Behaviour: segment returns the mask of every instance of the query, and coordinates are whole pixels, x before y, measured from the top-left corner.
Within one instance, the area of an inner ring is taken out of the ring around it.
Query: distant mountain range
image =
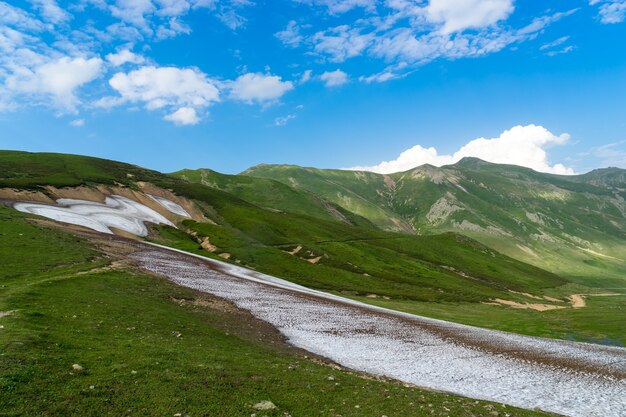
[[[380,229],[412,234],[433,234],[452,231],[469,236],[508,255],[573,278],[602,277],[607,285],[626,275],[626,170],[617,168],[598,169],[582,175],[566,176],[540,173],[524,167],[488,163],[476,158],[465,158],[453,165],[438,167],[424,165],[405,172],[386,175],[360,171],[328,170],[287,165],[257,165],[237,175],[225,175],[206,169],[178,171],[172,175],[223,190],[264,207],[305,214],[324,219],[337,219],[364,226],[369,222]]]

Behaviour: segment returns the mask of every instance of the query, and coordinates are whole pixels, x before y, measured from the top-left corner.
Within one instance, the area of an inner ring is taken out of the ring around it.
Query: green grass
[[[438,303],[418,302],[399,300],[370,299],[362,297],[350,297],[363,302],[405,312],[487,328],[537,336],[619,346],[626,346],[626,334],[623,323],[626,316],[625,295],[611,297],[588,297],[586,307],[578,309],[564,309],[539,312],[538,311],[514,309],[509,307],[488,305],[476,303],[452,303],[442,302]]]
[[[267,399],[279,408],[256,414],[272,416],[342,415],[395,416],[417,415],[490,416],[495,412],[518,416],[538,416],[543,414],[421,389],[405,387],[400,384],[367,379],[313,362],[280,343],[269,333],[260,331],[260,324],[239,313],[194,303],[201,295],[191,290],[178,287],[160,279],[129,271],[78,273],[103,264],[97,253],[84,241],[59,231],[30,224],[20,214],[0,208],[0,247],[4,251],[17,240],[20,244],[10,249],[15,262],[0,264],[0,305],[3,310],[16,310],[13,314],[0,319],[0,416],[96,416],[111,415],[170,416],[174,415],[249,416],[255,412],[251,405]],[[44,250],[53,242],[57,243],[58,251]],[[72,364],[82,365],[83,371],[72,370]]]

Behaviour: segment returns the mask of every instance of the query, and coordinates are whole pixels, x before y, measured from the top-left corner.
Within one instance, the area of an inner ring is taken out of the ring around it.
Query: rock
[[[77,364],[73,364],[72,367],[73,370],[78,371],[83,371],[84,368],[81,365]]]
[[[257,403],[252,407],[258,410],[272,410],[277,408],[277,406],[272,402],[268,400],[267,400],[259,402]]]
[[[333,381],[336,379],[332,376],[330,376],[326,379],[329,381]]]

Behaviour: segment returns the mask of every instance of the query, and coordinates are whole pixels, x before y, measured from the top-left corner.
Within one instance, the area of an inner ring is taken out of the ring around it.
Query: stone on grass
[[[272,402],[268,400],[267,400],[259,402],[257,403],[252,407],[258,410],[272,410],[277,408],[277,406]]]

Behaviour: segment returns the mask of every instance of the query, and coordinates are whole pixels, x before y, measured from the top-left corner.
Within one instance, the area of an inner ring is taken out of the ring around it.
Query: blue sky
[[[512,0],[127,0],[19,0],[0,3],[0,148],[85,154],[131,162],[163,171],[204,166],[232,174],[259,163],[289,163],[326,168],[358,167],[379,172],[401,171],[426,162],[441,166],[467,156],[528,166],[541,171],[569,174],[606,166],[626,166],[626,0],[568,0],[543,2]]]

